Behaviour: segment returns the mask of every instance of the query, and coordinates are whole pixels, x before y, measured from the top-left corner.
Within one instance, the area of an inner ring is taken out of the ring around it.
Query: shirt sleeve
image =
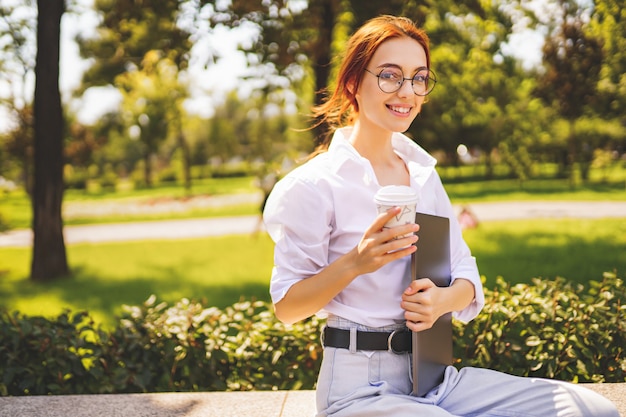
[[[274,264],[270,284],[270,295],[274,304],[280,301],[292,286],[301,280],[316,274],[328,265],[328,250],[333,218],[332,202],[326,197],[319,187],[303,179],[287,176],[277,183],[269,197],[264,212],[264,220],[267,231],[275,244],[274,257]]]
[[[438,183],[436,189],[436,209],[439,215],[448,217],[450,221],[451,269],[451,282],[457,279],[462,278],[469,280],[474,286],[475,292],[475,298],[465,309],[452,313],[455,318],[464,322],[468,322],[477,316],[484,305],[484,295],[482,283],[478,270],[476,260],[463,238],[461,229],[449,198],[438,175],[434,174]]]

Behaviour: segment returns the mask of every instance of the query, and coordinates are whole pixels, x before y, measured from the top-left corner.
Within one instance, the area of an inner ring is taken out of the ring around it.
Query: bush
[[[17,313],[9,314],[3,311],[0,322],[0,394],[4,396],[29,394],[40,395],[52,393],[57,394],[78,394],[91,392],[90,388],[97,382],[88,368],[89,363],[97,359],[91,354],[98,351],[98,346],[89,341],[93,329],[92,323],[84,312],[71,316],[67,313],[62,313],[54,322],[40,317],[25,317]]]
[[[321,358],[319,331],[323,322],[315,317],[293,325],[286,325],[277,321],[268,302],[248,301],[237,303],[222,310],[184,299],[172,306],[158,302],[154,296],[140,306],[126,306],[117,326],[111,332],[96,328],[87,314],[65,312],[55,319],[22,316],[18,313],[0,312],[0,395],[111,393],[177,391],[314,389]],[[605,273],[602,282],[590,282],[588,288],[559,279],[553,280],[534,280],[534,285],[520,284],[512,286],[499,279],[493,290],[485,289],[486,305],[482,313],[467,325],[454,322],[456,365],[486,367],[518,375],[545,377],[582,382],[626,382],[626,291],[622,280],[612,273]]]
[[[605,273],[602,282],[590,281],[587,289],[582,285],[569,283],[564,279],[547,280],[533,279],[533,285],[524,284],[510,285],[500,278],[492,291],[486,291],[486,305],[480,315],[467,325],[455,325],[456,355],[459,366],[477,366],[495,369],[517,375],[543,377],[582,382],[626,382],[626,291],[623,281],[613,273]]]

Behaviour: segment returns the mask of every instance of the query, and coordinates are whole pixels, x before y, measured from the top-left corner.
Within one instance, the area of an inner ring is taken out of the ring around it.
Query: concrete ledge
[[[119,417],[123,416],[142,417],[154,416],[165,417],[313,417],[315,413],[315,402],[314,391],[255,391],[251,392],[164,393],[102,395],[37,396],[23,397],[0,397],[0,417]],[[610,384],[585,384],[585,386],[605,396],[616,404],[622,417],[626,417],[626,383],[614,383]]]

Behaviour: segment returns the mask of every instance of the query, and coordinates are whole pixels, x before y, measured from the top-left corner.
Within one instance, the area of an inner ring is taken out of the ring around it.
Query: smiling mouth
[[[410,113],[411,107],[401,107],[390,105],[386,106],[391,110],[395,112],[403,114],[407,114]]]

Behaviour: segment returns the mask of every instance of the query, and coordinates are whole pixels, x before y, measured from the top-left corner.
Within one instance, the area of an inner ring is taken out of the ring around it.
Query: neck
[[[360,155],[370,161],[378,182],[381,186],[388,185],[410,185],[410,179],[408,171],[404,162],[394,151],[392,145],[392,132],[366,127],[357,123],[354,128],[350,140],[353,145]]]
[[[351,143],[361,156],[369,160],[373,164],[380,163],[384,164],[393,162],[397,157],[393,150],[391,139],[392,137],[392,132],[385,130],[365,126],[357,121],[354,126],[350,139]]]

